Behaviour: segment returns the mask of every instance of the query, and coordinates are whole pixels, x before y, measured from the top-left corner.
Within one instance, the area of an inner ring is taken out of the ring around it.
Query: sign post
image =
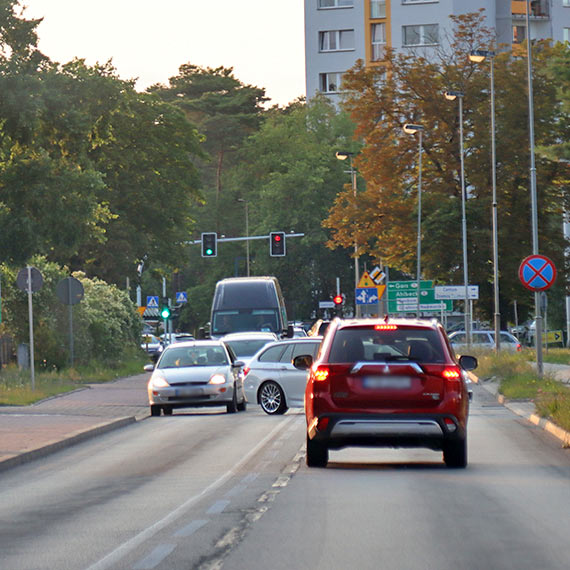
[[[62,303],[69,306],[69,323],[70,345],[70,365],[73,366],[74,362],[74,347],[73,324],[73,311],[72,306],[80,302],[83,298],[84,294],[84,290],[83,286],[79,280],[73,277],[68,277],[61,280],[56,287],[56,294]]]
[[[19,289],[28,293],[28,307],[29,327],[30,349],[30,361],[31,381],[32,391],[35,391],[35,375],[34,352],[33,317],[32,293],[41,289],[43,285],[43,278],[40,271],[34,267],[28,266],[18,273],[16,283]]]

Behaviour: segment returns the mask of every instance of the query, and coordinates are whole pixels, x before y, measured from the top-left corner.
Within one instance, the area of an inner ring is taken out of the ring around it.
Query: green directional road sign
[[[416,312],[417,308],[417,281],[396,281],[394,282],[389,282],[387,287],[388,295],[388,312],[393,313]],[[453,307],[452,301],[448,300],[436,300],[434,291],[433,280],[420,281],[420,312],[441,312],[443,306],[443,311],[452,311]]]

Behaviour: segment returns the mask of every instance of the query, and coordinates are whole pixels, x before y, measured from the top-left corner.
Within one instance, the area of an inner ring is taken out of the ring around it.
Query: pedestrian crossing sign
[[[154,308],[158,309],[159,305],[159,297],[157,296],[147,296],[147,308]]]
[[[187,293],[185,292],[177,292],[176,295],[176,302],[177,304],[186,303],[188,302],[187,295]]]

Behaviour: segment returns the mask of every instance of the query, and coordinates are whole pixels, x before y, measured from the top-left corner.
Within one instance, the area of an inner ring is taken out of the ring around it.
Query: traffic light
[[[167,298],[162,298],[161,303],[160,309],[159,313],[161,318],[165,320],[169,319],[171,315],[171,309],[169,305],[169,299]]]
[[[337,307],[343,304],[344,300],[343,296],[340,294],[339,294],[335,296],[334,295],[333,300],[334,303]]]
[[[270,232],[270,256],[275,257],[286,256],[285,236],[285,232]]]
[[[208,233],[202,233],[201,236],[202,257],[217,257],[217,233],[213,232]]]

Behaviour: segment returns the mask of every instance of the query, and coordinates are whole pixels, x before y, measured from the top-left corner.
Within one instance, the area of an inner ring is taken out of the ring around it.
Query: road
[[[570,451],[561,447],[560,442],[502,407],[482,388],[477,385],[470,418],[469,448],[470,464],[466,470],[445,469],[440,454],[426,450],[387,450],[349,449],[332,452],[328,469],[307,469],[303,458],[304,420],[301,409],[289,411],[285,416],[271,417],[250,406],[247,412],[230,415],[217,410],[184,410],[171,417],[151,418],[0,474],[0,566],[3,570],[124,569],[288,569],[467,568],[568,569],[570,558]]]

